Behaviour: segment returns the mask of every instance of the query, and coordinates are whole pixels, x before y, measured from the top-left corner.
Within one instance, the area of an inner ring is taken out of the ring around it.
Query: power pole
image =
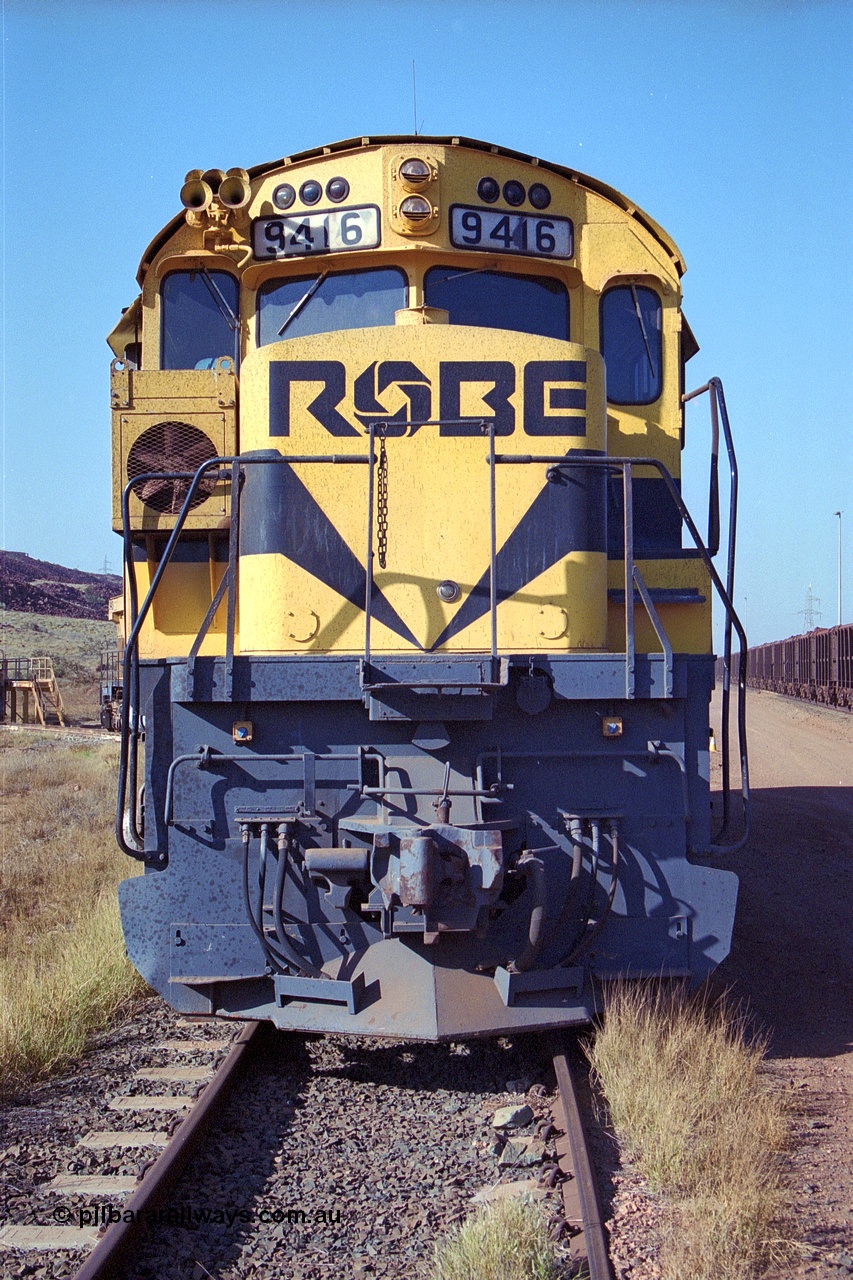
[[[821,600],[813,595],[811,583],[809,585],[806,594],[804,610],[798,612],[803,618],[803,629],[805,633],[814,629],[817,621],[821,618],[820,604]]]

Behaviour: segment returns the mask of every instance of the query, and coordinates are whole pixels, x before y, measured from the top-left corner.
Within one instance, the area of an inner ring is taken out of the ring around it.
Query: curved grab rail
[[[731,667],[731,630],[736,630],[742,656],[748,649],[746,634],[735,610],[730,593],[717,572],[710,554],[668,468],[658,458],[610,456],[594,457],[572,453],[569,457],[565,455],[518,455],[498,454],[486,458],[490,464],[517,465],[542,464],[551,467],[598,467],[622,471],[629,489],[634,467],[651,467],[660,474],[681,516],[682,522],[688,529],[726,612],[727,659],[729,672]],[[730,782],[728,763],[728,684],[725,680],[723,689],[725,710],[724,735],[725,765],[723,779],[724,808],[722,825],[715,836],[712,852],[733,852],[745,845],[750,833],[750,805],[746,724],[746,661],[740,661],[737,674],[738,692],[737,718],[744,828],[741,838],[730,844],[718,843],[729,827],[729,803]],[[729,557],[729,581],[733,584],[734,556],[732,551]],[[733,537],[734,523],[730,526]]]
[[[217,480],[231,481],[231,508],[232,530],[229,545],[229,588],[234,581],[239,494],[243,463],[275,463],[292,465],[298,463],[369,463],[369,455],[283,455],[272,450],[238,455],[226,455],[207,460],[194,472],[150,472],[135,476],[125,484],[122,495],[123,542],[125,577],[127,582],[130,626],[123,657],[123,687],[127,692],[127,705],[122,719],[115,827],[117,843],[124,853],[138,860],[147,861],[142,834],[137,824],[136,801],[138,774],[138,745],[141,737],[140,700],[139,636],[157,590],[175,549],[201,483],[208,472],[218,468]],[[131,490],[150,479],[189,480],[189,487],[143,602],[139,605],[133,558],[133,542],[129,506]],[[229,659],[232,652],[236,592],[229,590],[227,650]],[[209,610],[203,627],[212,620],[213,613]],[[159,853],[155,860],[165,862],[165,854]]]
[[[726,586],[730,600],[734,599],[738,489],[738,467],[722,382],[718,377],[713,377],[705,385],[681,397],[683,404],[705,393],[710,392],[712,436],[711,471],[709,503],[709,551],[713,557],[719,549],[720,527],[718,464],[720,422],[722,427],[729,465],[730,478]],[[732,624],[727,612],[724,627],[723,675],[721,701],[722,770],[723,774],[723,804],[722,825],[718,837],[726,832],[729,826],[730,762],[729,737],[731,669],[732,665]]]

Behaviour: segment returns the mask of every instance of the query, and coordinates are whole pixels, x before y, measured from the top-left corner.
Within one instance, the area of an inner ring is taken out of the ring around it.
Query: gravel
[[[541,1122],[549,1117],[555,1090],[547,1050],[538,1036],[445,1045],[300,1037],[278,1033],[265,1028],[258,1052],[223,1107],[219,1124],[170,1196],[159,1221],[151,1224],[127,1280],[228,1280],[245,1277],[339,1280],[343,1277],[413,1277],[426,1272],[436,1240],[475,1207],[474,1197],[500,1185],[531,1182],[554,1167],[553,1140],[541,1140]],[[94,1199],[121,1207],[121,1198],[58,1196],[47,1185],[59,1173],[134,1175],[154,1152],[113,1149],[91,1151],[76,1145],[87,1132],[114,1128],[165,1129],[177,1121],[173,1113],[109,1111],[106,1100],[134,1093],[195,1093],[199,1083],[134,1079],[136,1070],[175,1063],[175,1053],[154,1046],[167,1040],[223,1037],[229,1024],[181,1025],[177,1015],[153,998],[142,1003],[133,1017],[95,1040],[83,1061],[73,1070],[30,1088],[0,1115],[4,1219],[8,1223],[49,1224],[56,1206],[89,1207]],[[68,1252],[0,1253],[0,1276],[73,1277],[84,1254]],[[554,1236],[567,1243],[558,1190],[538,1192]],[[494,1129],[495,1113],[504,1106],[522,1112],[509,1135]],[[181,1056],[181,1066],[213,1065],[227,1050],[219,1049]]]

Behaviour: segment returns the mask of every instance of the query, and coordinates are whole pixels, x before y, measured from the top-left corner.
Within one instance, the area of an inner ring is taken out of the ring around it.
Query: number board
[[[253,253],[255,258],[283,258],[375,248],[380,244],[380,219],[378,206],[362,206],[259,219],[253,221]]]
[[[571,220],[563,217],[535,215],[457,205],[451,206],[451,243],[457,248],[553,258],[570,258],[573,253],[573,226]]]

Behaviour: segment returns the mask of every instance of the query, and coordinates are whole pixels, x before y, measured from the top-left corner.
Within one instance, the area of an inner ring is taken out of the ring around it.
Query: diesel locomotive
[[[738,882],[708,856],[743,839],[748,807],[743,683],[736,703],[743,809],[731,802],[726,730],[722,829],[711,831],[708,706],[714,684],[711,597],[725,610],[724,718],[728,721],[733,630],[746,643],[732,606],[735,506],[730,503],[727,571],[714,568],[720,540],[718,453],[726,449],[736,496],[736,465],[721,383],[701,387],[711,403],[710,516],[704,536],[680,496],[686,364],[698,348],[681,308],[682,257],[667,232],[615,189],[571,169],[468,138],[399,136],[347,140],[247,170],[191,170],[180,192],[183,209],[146,248],[137,277],[141,292],[110,335],[114,529],[123,535],[126,588],[117,841],[145,870],[119,887],[127,953],[150,984],[183,1013],[269,1019],[282,1028],[441,1040],[587,1022],[605,979],[660,974],[700,981],[728,954]]]

